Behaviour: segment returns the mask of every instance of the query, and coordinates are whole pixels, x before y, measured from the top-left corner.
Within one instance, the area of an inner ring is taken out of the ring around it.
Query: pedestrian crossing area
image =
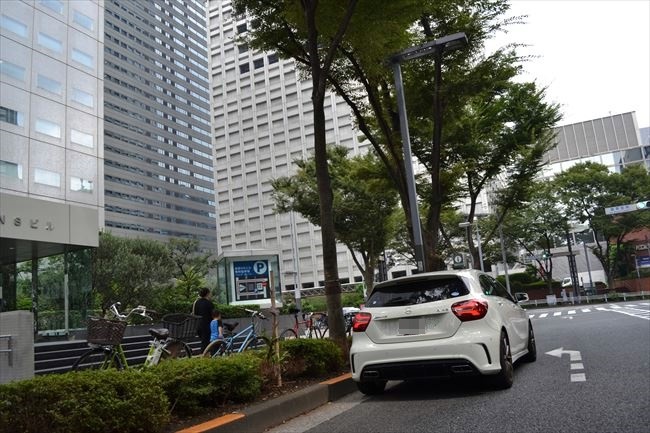
[[[650,321],[650,302],[640,302],[636,303],[614,304],[608,304],[591,307],[587,307],[583,306],[570,309],[565,309],[553,311],[544,311],[537,313],[533,313],[529,314],[529,318],[534,319],[563,318],[572,318],[577,315],[595,312],[611,312],[630,316],[643,319]]]

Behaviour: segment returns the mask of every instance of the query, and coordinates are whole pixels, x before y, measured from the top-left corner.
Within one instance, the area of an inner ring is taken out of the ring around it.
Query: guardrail
[[[538,307],[558,305],[572,305],[586,303],[603,302],[607,303],[612,302],[627,302],[636,299],[650,299],[650,291],[642,291],[638,292],[622,292],[620,293],[614,292],[597,295],[581,295],[576,297],[572,294],[568,296],[566,301],[560,298],[557,299],[555,304],[549,303],[546,299],[542,299],[525,301],[518,303],[523,307]]]

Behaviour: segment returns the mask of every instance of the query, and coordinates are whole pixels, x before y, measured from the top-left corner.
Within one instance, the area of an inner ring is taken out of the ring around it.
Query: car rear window
[[[438,301],[457,297],[467,295],[469,292],[463,281],[457,277],[448,277],[435,279],[412,281],[396,282],[393,284],[382,285],[374,288],[366,303],[367,307],[397,306],[418,304]]]

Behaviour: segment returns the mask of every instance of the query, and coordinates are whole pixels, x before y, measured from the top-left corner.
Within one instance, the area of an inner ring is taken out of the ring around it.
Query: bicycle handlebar
[[[255,310],[247,309],[243,309],[247,312],[251,313],[252,317],[258,316],[260,318],[266,320],[267,318],[262,312]]]
[[[119,308],[122,304],[120,302],[116,302],[109,307],[109,311],[113,316],[119,320],[123,321],[127,321],[129,317],[133,315],[133,314],[137,314],[148,319],[153,321],[153,318],[147,314],[147,306],[140,305],[132,309],[129,313],[125,314],[119,312]]]

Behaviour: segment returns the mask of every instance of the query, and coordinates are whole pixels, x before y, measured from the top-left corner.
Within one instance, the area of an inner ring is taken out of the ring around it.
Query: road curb
[[[302,390],[273,399],[247,408],[240,413],[234,413],[226,415],[178,431],[175,433],[262,433],[267,429],[295,417],[310,411],[329,402],[334,401],[356,390],[356,386],[351,378],[351,374],[347,373],[332,379],[313,385]]]

